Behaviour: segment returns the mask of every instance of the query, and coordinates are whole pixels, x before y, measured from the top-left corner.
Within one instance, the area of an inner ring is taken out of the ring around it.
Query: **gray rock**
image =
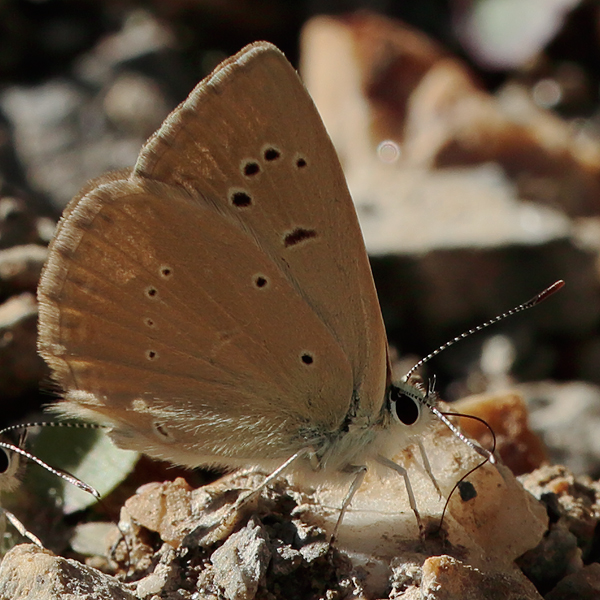
[[[519,390],[526,399],[529,408],[531,428],[541,436],[549,451],[551,462],[565,465],[576,474],[588,474],[596,476],[600,474],[600,387],[586,382],[557,383],[552,381],[518,385]]]
[[[211,555],[210,560],[213,567],[212,571],[214,584],[220,589],[227,600],[249,600],[254,598],[260,583],[264,578],[271,558],[271,554],[268,543],[268,535],[261,525],[253,519],[242,530],[230,536],[226,542]]]

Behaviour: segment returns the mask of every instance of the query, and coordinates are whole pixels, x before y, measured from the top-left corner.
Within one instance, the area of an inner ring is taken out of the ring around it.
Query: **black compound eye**
[[[418,421],[421,411],[421,407],[418,400],[405,393],[403,390],[395,386],[391,386],[389,394],[391,412],[399,421],[405,425],[412,425]]]
[[[6,450],[2,448],[0,448],[0,474],[4,473],[9,469],[10,465],[10,459]]]

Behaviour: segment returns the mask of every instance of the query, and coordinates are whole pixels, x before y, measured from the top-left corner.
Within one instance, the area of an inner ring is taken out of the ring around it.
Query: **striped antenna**
[[[510,316],[514,315],[537,305],[562,288],[566,282],[559,280],[529,300],[485,322],[474,328],[468,330],[445,343],[429,354],[417,362],[408,372],[404,377],[404,381],[409,381],[410,377],[424,364],[440,353],[456,343]]]

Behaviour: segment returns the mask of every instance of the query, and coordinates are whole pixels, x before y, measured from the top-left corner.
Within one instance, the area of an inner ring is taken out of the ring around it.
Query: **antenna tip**
[[[541,302],[547,298],[561,289],[565,284],[564,280],[558,280],[540,293],[535,299],[535,304]]]
[[[94,496],[97,500],[101,500],[101,495],[96,489],[89,485],[82,482],[84,487],[80,488]]]

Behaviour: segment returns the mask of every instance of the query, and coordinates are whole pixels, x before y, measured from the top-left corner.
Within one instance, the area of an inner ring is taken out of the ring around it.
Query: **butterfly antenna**
[[[490,451],[480,446],[465,436],[458,427],[454,425],[448,416],[464,416],[478,420],[484,424],[492,433],[495,439],[494,432],[486,421],[478,417],[456,413],[446,413],[442,412],[432,404],[428,403],[428,407],[452,432],[456,436],[464,443],[485,459],[484,462],[488,462],[495,464],[496,460],[493,454],[495,447],[495,441],[494,442],[494,448]]]
[[[436,379],[435,374],[429,381],[429,386],[427,390],[426,397],[424,402],[427,406],[438,418],[444,424],[464,443],[480,455],[485,458],[484,464],[488,461],[495,464],[496,460],[493,454],[495,447],[495,434],[487,422],[479,417],[458,413],[448,413],[440,411],[436,406],[435,401],[431,401],[431,397],[438,397],[435,389]],[[494,447],[491,452],[480,446],[465,436],[456,425],[455,426],[449,418],[451,416],[462,416],[472,418],[481,422],[490,430],[494,439]]]
[[[452,416],[456,416],[473,419],[481,423],[487,427],[491,434],[493,439],[492,448],[490,451],[484,449],[474,444],[461,433],[457,430],[452,431],[461,438],[460,439],[484,457],[483,461],[471,469],[460,478],[453,487],[448,496],[445,503],[440,520],[438,531],[441,530],[445,516],[451,497],[465,479],[474,472],[483,466],[488,462],[495,463],[494,453],[496,446],[496,437],[494,432],[490,425],[483,419],[476,416],[460,413],[438,413],[445,418],[445,424],[448,425],[449,421],[447,417]],[[486,454],[479,450],[483,450]]]
[[[97,499],[100,499],[100,493],[93,487],[67,472],[51,466],[38,457],[18,446],[7,442],[0,441],[0,448],[16,453],[37,464],[49,472],[80,489],[92,495]],[[0,435],[4,435],[12,431],[19,430],[25,430],[37,427],[62,427],[92,429],[102,428],[104,426],[95,424],[79,422],[29,422],[20,424],[13,425],[0,429]]]
[[[529,300],[462,334],[445,343],[415,364],[404,377],[404,381],[408,381],[416,370],[435,356],[455,343],[496,323],[505,318],[535,306],[559,290],[564,286],[564,280],[559,280]],[[494,439],[494,443],[492,451],[483,448],[465,436],[452,422],[448,417],[456,413],[444,413],[437,408],[434,402],[430,402],[429,398],[435,395],[434,389],[435,383],[435,377],[430,383],[429,390],[425,399],[425,403],[432,412],[452,431],[454,435],[478,454],[483,457],[484,461],[462,477],[452,490],[444,508],[443,518],[450,497],[456,488],[467,476],[487,462],[493,464],[497,462],[494,455],[495,445],[495,434],[487,422],[477,417],[469,416],[483,423],[490,431]]]
[[[105,428],[105,426],[91,423],[61,421],[55,422],[51,421],[49,422],[43,421],[41,422],[31,422],[13,425],[0,429],[0,435],[2,435],[15,430],[24,429],[22,430],[29,429],[36,427],[65,427],[70,428],[93,429],[98,429]]]
[[[404,381],[408,381],[415,371],[434,357],[457,342],[494,324],[510,316],[514,315],[537,305],[562,288],[565,284],[563,280],[559,280],[529,300],[483,323],[476,327],[466,331],[445,343],[429,354],[417,362],[408,372],[404,377]]]
[[[0,441],[0,448],[16,453],[39,465],[46,470],[71,484],[91,494],[98,499],[100,498],[100,494],[96,489],[65,471],[52,467],[31,453],[13,444]]]

